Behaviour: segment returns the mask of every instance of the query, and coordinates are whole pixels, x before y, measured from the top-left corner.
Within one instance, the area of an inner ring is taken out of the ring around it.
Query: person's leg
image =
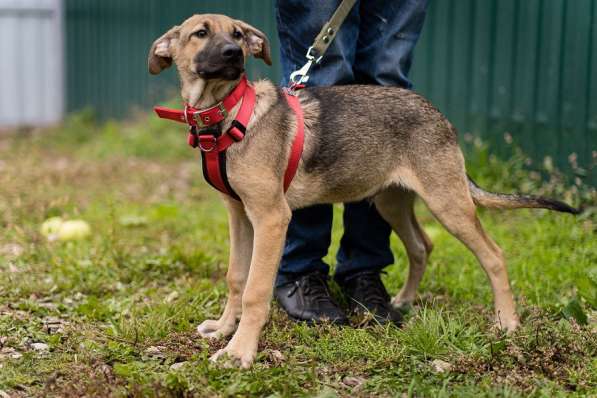
[[[302,67],[307,61],[305,57],[307,51],[322,28],[332,15],[340,3],[340,0],[276,0],[276,13],[282,69],[281,85],[286,86],[288,82],[290,73]],[[354,83],[354,77],[352,67],[354,62],[359,26],[358,1],[354,8],[348,16],[327,51],[321,63],[312,67],[309,80],[307,86],[325,86]]]
[[[332,205],[319,205],[293,211],[291,222],[289,226],[282,259],[275,286],[280,286],[293,281],[302,275],[313,272],[328,274],[330,268],[322,260],[327,254],[331,239],[331,232],[333,213]]]
[[[407,77],[412,61],[413,50],[421,31],[428,0],[402,0],[396,1],[370,0],[354,6],[359,8],[360,22],[356,53],[353,69],[357,83],[398,86],[408,88],[412,86]],[[389,246],[389,236],[392,228],[383,220],[374,207],[366,201],[344,205],[344,232],[337,258],[336,278],[340,279],[344,276],[367,270],[377,271],[394,262]]]
[[[427,0],[400,0],[391,2],[380,0],[369,0],[358,5],[360,16],[360,28],[353,71],[356,83],[398,86],[411,89],[411,84],[407,77],[412,61],[413,50],[422,28],[427,4]],[[392,229],[382,218],[373,205],[366,201],[344,205],[344,234],[337,256],[337,264],[335,278],[349,298],[353,310],[366,309],[375,313],[378,321],[390,320],[398,324],[401,320],[400,314],[392,309],[389,302],[390,297],[384,287],[379,274],[384,267],[393,263],[393,256],[389,246],[389,237]]]
[[[411,89],[412,85],[408,77],[413,57],[413,51],[421,32],[427,9],[428,0],[399,0],[390,2],[382,0],[370,0],[359,5],[361,20],[354,67],[355,78],[359,83],[398,86]]]
[[[344,232],[337,255],[337,266],[335,272],[335,279],[340,280],[348,276],[365,270],[378,272],[395,261],[389,245],[389,240],[391,232],[391,227],[378,213],[373,203],[368,200],[363,201],[345,204],[343,216]]]
[[[318,271],[328,273],[328,266],[321,260],[327,253],[331,237],[332,205],[320,205],[294,211],[287,235],[286,243],[280,267],[276,285],[279,286],[294,279],[299,275]],[[282,85],[286,85],[291,72],[301,67],[306,61],[305,54],[322,27],[333,14],[341,0],[328,1],[306,0],[276,0],[276,12],[282,67]],[[359,27],[356,5],[340,29],[321,63],[313,68],[310,74],[309,86],[331,85],[353,82],[352,66],[354,58]]]
[[[319,321],[326,318],[338,323],[345,323],[347,318],[331,298],[327,285],[327,275],[330,269],[322,260],[327,253],[330,243],[333,212],[331,205],[320,205],[294,211],[288,230],[285,246],[276,283],[275,297],[283,309],[293,318],[310,322]],[[333,14],[340,1],[294,0],[276,0],[276,11],[282,68],[282,85],[287,85],[290,73],[299,68],[306,62],[305,54],[322,27]],[[358,14],[356,8],[349,16],[336,36],[321,64],[312,68],[308,85],[313,86],[344,84],[352,83],[354,79],[352,70],[358,33]]]

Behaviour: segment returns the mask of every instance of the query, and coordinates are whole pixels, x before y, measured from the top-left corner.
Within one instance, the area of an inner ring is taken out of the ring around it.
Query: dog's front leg
[[[217,338],[226,337],[232,334],[236,328],[237,319],[241,317],[242,301],[242,296],[247,278],[251,261],[253,241],[253,229],[241,203],[223,195],[228,208],[229,216],[230,254],[227,275],[228,296],[224,311],[218,320],[207,320],[200,324],[197,328],[198,333],[205,338]]]
[[[282,193],[275,201],[268,201],[260,198],[252,203],[245,202],[247,213],[252,223],[254,231],[254,237],[253,254],[246,286],[242,298],[242,314],[238,329],[226,347],[212,356],[212,360],[216,360],[226,354],[229,358],[244,368],[250,367],[256,356],[259,337],[262,330],[268,319],[274,282],[276,276],[291,213]]]

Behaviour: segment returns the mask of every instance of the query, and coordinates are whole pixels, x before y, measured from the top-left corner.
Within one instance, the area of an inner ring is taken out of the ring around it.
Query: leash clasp
[[[318,57],[318,51],[313,47],[315,46],[311,46],[310,48],[309,46],[307,53],[306,52],[306,57],[308,60],[312,60],[315,64],[319,64],[323,57],[323,55],[319,55]]]
[[[299,69],[295,71],[290,74],[290,80],[291,86],[294,86],[304,84],[309,80],[309,72],[312,66],[319,63],[323,57],[322,55],[317,56],[317,51],[312,45],[308,50],[306,54],[307,62]]]
[[[309,78],[309,74],[308,76],[309,71],[312,66],[313,62],[313,60],[309,60],[303,67],[291,73],[290,77],[290,81],[292,85],[303,84],[307,82]]]

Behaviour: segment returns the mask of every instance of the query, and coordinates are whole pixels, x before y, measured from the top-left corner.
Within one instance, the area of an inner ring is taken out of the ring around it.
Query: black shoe
[[[390,297],[385,288],[381,280],[379,272],[371,271],[365,271],[337,281],[347,298],[351,312],[360,315],[370,313],[377,322],[384,324],[390,321],[399,327],[402,322],[402,316],[400,312],[393,308],[390,302]]]
[[[318,272],[305,275],[290,283],[275,288],[274,296],[281,307],[286,311],[290,318],[300,321],[305,321],[310,324],[315,323],[328,322],[336,324],[347,324],[348,320],[345,314],[333,300],[327,285],[327,275]]]

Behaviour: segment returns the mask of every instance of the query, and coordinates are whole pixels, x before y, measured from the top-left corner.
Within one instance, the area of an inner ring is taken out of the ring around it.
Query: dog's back
[[[300,91],[301,103],[311,111],[305,112],[309,143],[303,157],[305,173],[324,176],[330,193],[345,194],[348,187],[379,187],[384,185],[392,171],[403,165],[411,169],[414,163],[429,164],[433,158],[446,151],[458,151],[456,131],[443,115],[425,99],[412,91],[396,87],[349,85],[341,86],[309,88]]]

